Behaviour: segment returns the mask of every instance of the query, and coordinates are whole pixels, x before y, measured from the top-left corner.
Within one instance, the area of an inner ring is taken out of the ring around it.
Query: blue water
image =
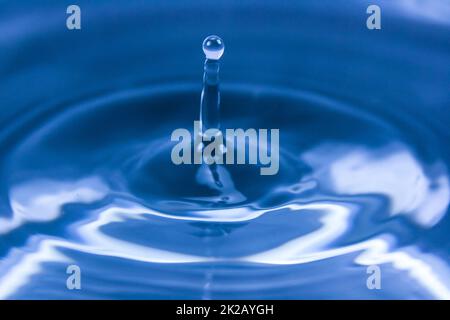
[[[257,298],[322,299],[450,299],[450,188],[449,175],[450,155],[450,6],[447,1],[427,0],[355,1],[148,1],[76,0],[82,11],[82,30],[68,31],[65,24],[67,3],[48,0],[31,1],[0,1],[0,298],[7,299],[156,299],[163,298],[214,299]],[[204,56],[200,45],[207,34],[220,34],[227,46],[221,62],[221,126],[225,128],[280,128],[280,172],[275,176],[261,176],[255,165],[226,166],[227,187],[213,189],[199,183],[207,174],[196,166],[174,166],[170,160],[170,133],[177,128],[192,128],[193,120],[198,120]],[[367,5],[378,4],[382,10],[382,30],[366,29]],[[66,267],[75,264],[81,268],[81,290],[66,289]],[[366,285],[369,265],[381,267],[381,290],[369,290]]]

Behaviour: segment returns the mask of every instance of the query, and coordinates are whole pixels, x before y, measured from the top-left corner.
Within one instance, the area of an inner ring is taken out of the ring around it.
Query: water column
[[[219,129],[220,127],[220,102],[219,79],[219,69],[220,65],[219,61],[224,52],[224,44],[221,38],[212,34],[203,40],[203,49],[206,59],[204,65],[203,88],[201,96],[200,113],[200,122],[201,132],[203,133],[208,129],[214,128]]]
[[[224,52],[224,45],[223,41],[220,37],[213,35],[209,35],[203,42],[202,48],[206,58],[204,64],[203,87],[201,95],[200,110],[200,133],[205,140],[210,141],[215,138],[211,136],[206,136],[206,131],[209,129],[217,129],[213,134],[217,136],[222,134],[220,130],[220,101],[219,78],[219,71],[220,65],[219,61]],[[211,186],[222,188],[223,186],[216,163],[208,166],[208,167],[213,179],[212,184],[206,183]],[[199,145],[194,146],[201,151],[206,146],[202,143]],[[214,154],[213,157],[217,157],[222,156]],[[204,172],[201,168],[199,172]]]

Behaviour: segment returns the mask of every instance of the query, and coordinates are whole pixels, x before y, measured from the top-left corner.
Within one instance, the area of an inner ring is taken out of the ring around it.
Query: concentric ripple
[[[0,12],[0,229],[0,298],[39,299],[89,299],[108,298],[139,299],[264,299],[429,298],[450,299],[449,177],[450,151],[449,72],[449,5],[440,0],[414,1],[376,1],[382,8],[382,30],[366,29],[367,3],[355,0],[313,1],[197,1],[77,0],[83,11],[82,30],[70,31],[64,26],[66,3],[42,0],[24,5],[12,1],[3,3]],[[173,165],[170,158],[172,130],[192,127],[199,114],[203,54],[200,44],[207,34],[219,34],[228,46],[221,65],[222,128],[280,128],[280,172],[275,176],[261,176],[256,165],[219,166],[222,186],[212,184],[209,170],[203,166]],[[82,270],[82,290],[68,290],[66,268],[73,263]],[[382,273],[382,290],[369,290],[366,285],[369,265],[378,265]]]
[[[176,287],[179,297],[193,296],[207,298],[226,297],[237,290],[244,297],[254,297],[263,290],[265,297],[287,297],[299,295],[317,285],[326,286],[328,281],[345,281],[346,276],[361,279],[354,284],[354,294],[365,295],[365,266],[380,263],[389,275],[399,276],[406,285],[392,285],[387,297],[408,294],[411,283],[421,288],[421,296],[449,298],[449,271],[444,261],[422,249],[428,240],[417,235],[439,223],[445,214],[450,197],[447,169],[437,154],[417,154],[417,148],[402,137],[401,127],[322,96],[311,93],[241,85],[224,88],[223,111],[224,127],[247,128],[280,128],[280,173],[274,176],[261,176],[255,165],[223,165],[220,169],[227,182],[222,188],[212,189],[199,182],[198,175],[207,175],[208,171],[198,165],[175,166],[170,159],[170,132],[179,127],[191,128],[198,106],[198,93],[193,85],[181,84],[121,92],[78,104],[27,124],[30,131],[15,142],[4,163],[9,189],[10,216],[1,218],[0,231],[3,238],[13,240],[20,250],[4,251],[0,292],[1,297],[20,296],[27,288],[43,286],[54,288],[45,294],[59,298],[60,292],[52,271],[71,263],[83,265],[84,274],[95,280],[85,284],[81,297],[122,297],[157,297]],[[136,274],[118,273],[121,268],[137,270],[148,280],[143,284],[132,277]],[[305,273],[315,281],[290,281],[296,273],[300,278]],[[121,294],[103,287],[119,283]],[[283,271],[289,266],[293,268],[288,279]],[[289,109],[290,121],[286,123],[283,116]],[[170,266],[166,273],[158,265]],[[254,272],[253,279],[247,278],[250,271]],[[321,271],[312,277],[315,268]],[[97,270],[96,264],[107,270]]]

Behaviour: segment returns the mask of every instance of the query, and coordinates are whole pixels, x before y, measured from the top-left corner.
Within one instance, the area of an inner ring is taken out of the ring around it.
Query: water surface
[[[369,31],[365,26],[367,1],[298,1],[253,1],[243,4],[237,1],[180,1],[165,3],[150,1],[77,1],[82,9],[82,31],[70,31],[65,28],[65,5],[42,0],[20,4],[4,1],[0,15],[0,151],[0,298],[17,299],[174,299],[280,298],[297,299],[450,299],[449,176],[450,138],[449,5],[439,1],[375,1],[382,9],[382,31]],[[280,172],[274,176],[260,176],[257,165],[228,166],[220,170],[227,184],[221,188],[211,188],[207,171],[198,166],[174,166],[170,160],[172,130],[191,127],[198,118],[203,66],[202,39],[209,34],[220,34],[227,46],[221,67],[221,123],[224,128],[280,128]],[[66,289],[66,268],[73,263],[82,269],[82,290]],[[379,265],[382,273],[382,290],[369,290],[366,285],[367,266]]]

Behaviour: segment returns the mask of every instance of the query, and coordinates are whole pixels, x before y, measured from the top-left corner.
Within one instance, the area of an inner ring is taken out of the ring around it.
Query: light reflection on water
[[[169,5],[117,1],[116,9],[102,1],[80,3],[87,13],[85,30],[75,35],[57,27],[58,5],[45,1],[24,13],[13,4],[6,5],[7,16],[0,14],[0,41],[7,49],[0,53],[0,97],[3,101],[0,119],[5,125],[0,133],[1,162],[0,211],[0,298],[336,298],[450,298],[449,237],[448,128],[444,125],[450,118],[448,107],[450,78],[442,69],[449,62],[448,25],[437,11],[438,2],[429,1],[419,20],[412,2],[387,5],[383,32],[373,36],[364,29],[365,6],[334,3],[334,22],[323,18],[321,9],[312,3],[280,6],[274,2],[249,14],[236,3],[217,3],[225,14],[218,21],[207,15],[209,7],[206,3],[201,9],[181,2]],[[280,128],[280,173],[273,177],[259,175],[259,169],[246,165],[221,168],[231,187],[213,191],[198,183],[204,176],[197,166],[174,166],[170,161],[170,132],[179,127],[190,128],[198,113],[202,66],[201,41],[205,34],[220,33],[228,45],[222,69],[223,88],[222,99],[224,128]],[[66,290],[66,268],[71,263],[82,267],[83,289],[79,291]],[[366,289],[366,267],[375,264],[382,267],[382,291]],[[416,38],[402,37],[408,26],[403,26],[404,18],[421,26]],[[44,8],[48,21],[25,33]],[[204,21],[192,21],[191,12],[197,10]],[[272,27],[262,23],[271,12]],[[328,32],[329,25],[338,25],[337,33]],[[170,24],[176,18],[185,28]],[[428,43],[420,36],[429,32]],[[295,25],[301,16],[302,27]]]

